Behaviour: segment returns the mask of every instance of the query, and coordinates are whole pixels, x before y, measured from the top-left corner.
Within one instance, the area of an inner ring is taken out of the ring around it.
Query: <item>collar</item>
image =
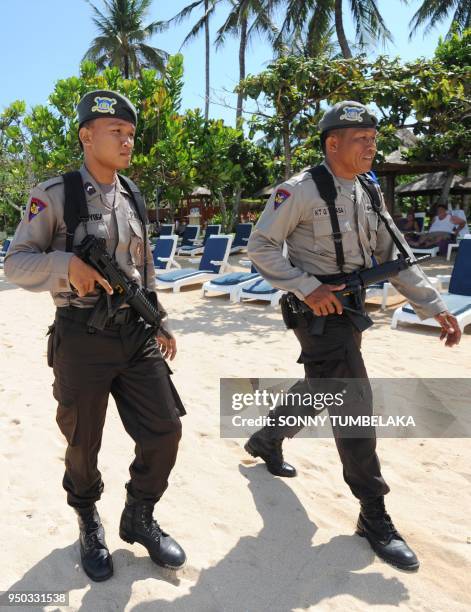
[[[324,159],[322,163],[327,169],[333,178],[337,191],[350,198],[352,197],[352,193],[356,193],[357,186],[358,182],[357,178],[351,180],[347,179],[340,179],[335,175],[325,159]],[[348,182],[348,185],[344,184]]]
[[[92,202],[99,198],[101,193],[102,193],[97,181],[89,171],[83,163],[79,170],[81,174],[84,187],[86,195],[87,202]],[[117,192],[128,194],[127,190],[125,188],[121,183],[121,182],[117,176],[116,183],[116,188]]]

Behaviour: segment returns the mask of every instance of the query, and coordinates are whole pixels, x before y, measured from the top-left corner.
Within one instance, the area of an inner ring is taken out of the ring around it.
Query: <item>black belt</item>
[[[58,307],[55,314],[59,317],[84,323],[87,322],[91,314],[92,308],[89,307],[85,308],[81,308],[71,306],[67,307]],[[108,320],[106,327],[111,327],[117,325],[121,325],[136,321],[139,317],[138,313],[131,307],[126,307],[118,310],[113,317]]]

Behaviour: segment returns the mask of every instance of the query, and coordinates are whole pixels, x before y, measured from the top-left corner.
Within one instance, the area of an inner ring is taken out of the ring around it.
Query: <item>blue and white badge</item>
[[[98,96],[94,98],[95,104],[91,109],[91,112],[96,112],[110,114],[115,114],[115,110],[113,107],[118,101],[114,98]]]
[[[350,107],[343,107],[343,114],[338,118],[341,120],[345,120],[353,122],[358,122],[362,124],[363,120],[362,114],[365,113],[366,109],[355,106]]]

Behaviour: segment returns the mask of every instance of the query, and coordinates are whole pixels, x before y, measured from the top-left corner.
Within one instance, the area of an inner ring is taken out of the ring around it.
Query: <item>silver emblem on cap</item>
[[[344,120],[355,122],[363,122],[363,117],[361,116],[365,113],[366,109],[354,106],[351,107],[346,107],[343,109],[343,113],[339,118],[340,120]]]
[[[96,112],[110,114],[115,114],[115,110],[113,107],[117,102],[116,98],[102,97],[98,96],[94,98],[95,104],[96,105],[91,108],[91,112]]]

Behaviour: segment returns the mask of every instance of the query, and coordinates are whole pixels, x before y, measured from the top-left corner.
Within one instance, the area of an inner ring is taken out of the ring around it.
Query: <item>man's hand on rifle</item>
[[[456,317],[446,310],[434,316],[434,319],[441,325],[441,331],[440,340],[446,339],[445,346],[451,347],[460,343],[461,333]]]
[[[343,310],[342,304],[333,292],[335,291],[339,291],[345,288],[345,284],[338,285],[322,284],[308,295],[304,297],[304,302],[313,310],[315,315],[320,316],[324,316],[335,313],[342,314]]]
[[[78,257],[74,255],[70,260],[68,272],[70,284],[75,288],[79,296],[83,297],[95,291],[95,287],[96,283],[102,286],[109,295],[113,294],[113,290],[107,280],[103,277],[92,267],[87,264]]]
[[[177,353],[176,341],[174,337],[169,335],[165,335],[160,331],[157,337],[157,341],[163,357],[172,361]]]

